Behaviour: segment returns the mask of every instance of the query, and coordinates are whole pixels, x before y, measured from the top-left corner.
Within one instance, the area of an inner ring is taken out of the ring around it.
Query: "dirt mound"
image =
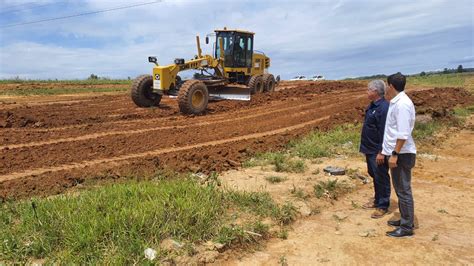
[[[352,82],[345,82],[330,81],[326,82],[313,82],[300,86],[265,94],[260,94],[252,95],[251,101],[220,101],[209,104],[209,113],[223,112],[239,108],[250,108],[267,104],[269,104],[274,101],[286,101],[299,100],[297,101],[313,100],[315,95],[319,95],[321,96],[328,93],[336,93],[340,90],[346,92],[355,91],[359,91],[363,88],[359,84]],[[304,96],[309,96],[305,98]]]
[[[26,127],[41,127],[45,124],[41,122],[30,116],[18,116],[13,113],[8,111],[4,112],[0,112],[0,128],[4,128],[19,127],[21,128]]]
[[[415,105],[417,113],[422,114],[428,114],[434,117],[443,117],[449,115],[454,107],[459,106],[463,106],[474,103],[474,96],[464,89],[462,88],[449,88],[436,88],[429,90],[413,91],[408,93]]]

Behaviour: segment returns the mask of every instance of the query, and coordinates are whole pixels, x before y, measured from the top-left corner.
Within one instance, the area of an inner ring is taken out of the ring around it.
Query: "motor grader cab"
[[[200,114],[205,111],[210,97],[235,100],[250,100],[250,94],[269,92],[274,91],[277,81],[273,75],[268,73],[270,65],[270,58],[263,53],[254,51],[254,33],[240,30],[229,30],[225,28],[220,30],[215,30],[215,41],[213,45],[213,55],[203,55],[201,48],[199,36],[196,36],[197,48],[197,54],[194,58],[187,61],[181,58],[175,59],[174,64],[163,66],[159,65],[156,57],[148,57],[149,62],[154,63],[152,75],[141,75],[133,81],[131,92],[133,102],[140,107],[147,107],[158,106],[163,95],[170,95],[177,96],[180,111],[185,114]],[[178,73],[190,69],[198,70],[193,79],[182,81]],[[206,44],[209,44],[209,36],[206,36]]]

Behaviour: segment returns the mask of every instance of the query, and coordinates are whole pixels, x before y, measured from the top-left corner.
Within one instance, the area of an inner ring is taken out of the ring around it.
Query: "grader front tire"
[[[271,74],[264,74],[263,76],[264,92],[272,92],[275,90],[276,82],[274,76]]]
[[[192,114],[196,115],[201,114],[206,110],[209,98],[208,90],[206,86],[202,81],[196,80],[189,80],[184,82],[179,91],[178,98],[178,102],[180,110],[183,114]]]
[[[248,85],[250,89],[251,94],[262,93],[264,90],[264,85],[262,77],[262,75],[255,75],[250,78]]]
[[[159,94],[153,92],[153,77],[150,75],[140,75],[133,81],[131,89],[131,97],[134,103],[139,107],[147,107],[158,106],[161,100],[162,96]]]

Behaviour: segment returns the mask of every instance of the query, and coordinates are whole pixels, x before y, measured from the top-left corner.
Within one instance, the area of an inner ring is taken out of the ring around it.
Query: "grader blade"
[[[231,86],[233,87],[228,86],[227,87],[221,88],[209,88],[209,96],[217,99],[238,100],[246,101],[250,101],[251,96],[250,95],[250,91],[247,87],[243,87]]]

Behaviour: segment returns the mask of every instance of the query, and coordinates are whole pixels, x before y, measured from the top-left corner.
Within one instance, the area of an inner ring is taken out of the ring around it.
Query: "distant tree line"
[[[95,74],[91,74],[87,79],[88,80],[110,80],[110,78],[106,77],[99,77],[99,76]]]
[[[111,78],[107,77],[101,77],[95,74],[91,74],[87,79],[88,80],[112,80]],[[131,77],[129,76],[128,75],[127,80],[131,80]]]
[[[465,68],[461,65],[457,65],[459,66],[456,68],[445,68],[441,71],[423,71],[419,73],[407,75],[408,76],[425,76],[437,74],[444,74],[457,73],[474,72],[474,68]],[[349,78],[346,80],[350,80],[354,79],[356,80],[361,79],[365,80],[366,79],[386,79],[388,75],[382,74],[377,74],[375,75],[368,76],[364,76],[353,78]]]

